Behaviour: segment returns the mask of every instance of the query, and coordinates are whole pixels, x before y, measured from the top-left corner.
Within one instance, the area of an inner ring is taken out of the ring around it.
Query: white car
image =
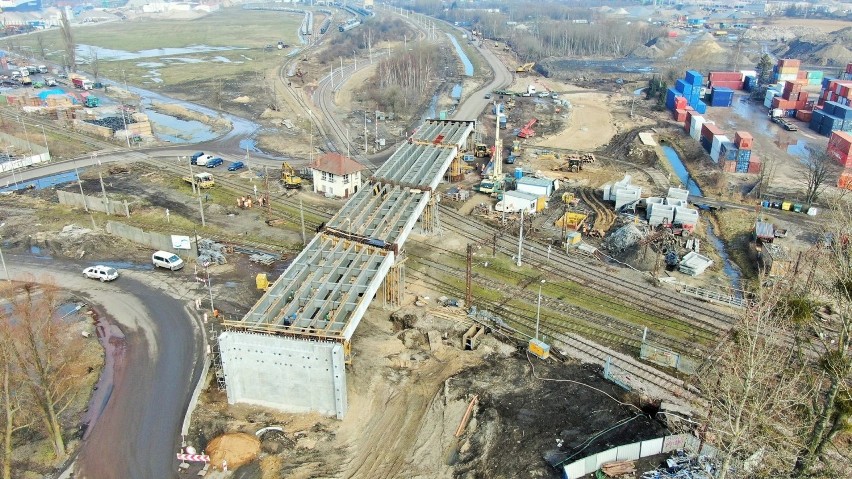
[[[112,281],[118,278],[119,274],[117,270],[111,267],[100,265],[85,268],[83,273],[87,278],[94,279],[98,279],[103,282],[108,281]]]

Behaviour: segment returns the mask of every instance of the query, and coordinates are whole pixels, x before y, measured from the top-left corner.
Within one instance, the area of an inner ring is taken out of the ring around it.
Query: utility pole
[[[99,172],[100,185],[101,185],[103,201],[104,205],[107,215],[109,215],[109,204],[102,176],[102,173]]]
[[[466,278],[465,307],[469,309],[472,304],[472,267],[473,245],[469,243],[467,246]]]
[[[364,154],[367,155],[369,154],[368,149],[368,141],[367,120],[367,113],[365,109],[364,116]]]
[[[521,207],[520,214],[521,212],[520,219],[520,225],[519,238],[518,247],[517,266],[521,267],[522,261],[522,253],[523,231],[524,222],[523,217],[523,213],[524,209]]]
[[[41,125],[45,147],[48,154],[49,157],[49,149],[47,140],[45,130],[43,125]]]
[[[303,245],[306,244],[305,223],[304,219],[304,215],[302,199],[300,198],[299,202],[300,208],[301,229],[301,233],[303,244]]]
[[[197,190],[196,192],[196,187],[194,175],[192,168],[192,164],[190,160],[189,165],[190,177],[193,193],[194,194],[198,194]]]
[[[198,194],[198,198],[200,210],[201,219],[203,228],[205,226],[206,226],[205,218],[204,216],[202,198],[200,193],[200,189],[199,188]]]

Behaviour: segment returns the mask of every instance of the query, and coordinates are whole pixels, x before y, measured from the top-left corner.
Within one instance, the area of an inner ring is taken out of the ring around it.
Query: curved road
[[[122,271],[122,277],[112,283],[102,283],[84,278],[80,273],[82,266],[71,262],[58,262],[54,259],[6,254],[6,259],[11,276],[15,278],[21,273],[31,273],[40,278],[49,273],[62,288],[76,293],[91,303],[102,317],[106,316],[121,329],[125,339],[113,341],[115,348],[111,353],[115,361],[111,393],[90,407],[90,414],[105,402],[106,406],[90,427],[77,457],[74,477],[94,479],[165,479],[177,477],[175,456],[181,445],[179,433],[195,384],[199,381],[203,365],[204,348],[199,327],[186,308],[187,302],[173,297],[181,295],[178,279],[168,272]]]

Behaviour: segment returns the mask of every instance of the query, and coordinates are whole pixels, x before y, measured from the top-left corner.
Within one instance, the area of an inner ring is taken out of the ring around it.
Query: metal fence
[[[664,366],[676,369],[687,374],[695,374],[700,364],[698,360],[681,354],[662,347],[653,345],[648,342],[643,342],[640,348],[640,359]]]
[[[701,442],[696,437],[689,434],[679,434],[632,443],[612,448],[583,458],[563,466],[563,479],[576,479],[595,472],[604,464],[609,462],[627,460],[636,460],[641,458],[670,452],[682,449],[691,452],[698,452],[706,456],[715,457],[717,453],[716,449],[706,444],[701,447],[701,451],[697,451]]]

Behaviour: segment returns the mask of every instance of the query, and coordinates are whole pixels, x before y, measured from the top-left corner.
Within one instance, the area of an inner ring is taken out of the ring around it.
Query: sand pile
[[[240,466],[249,462],[256,458],[260,450],[260,440],[253,436],[245,433],[227,433],[213,439],[207,446],[205,451],[210,457],[210,463],[215,467],[221,469],[225,461],[229,470],[233,470]]]

